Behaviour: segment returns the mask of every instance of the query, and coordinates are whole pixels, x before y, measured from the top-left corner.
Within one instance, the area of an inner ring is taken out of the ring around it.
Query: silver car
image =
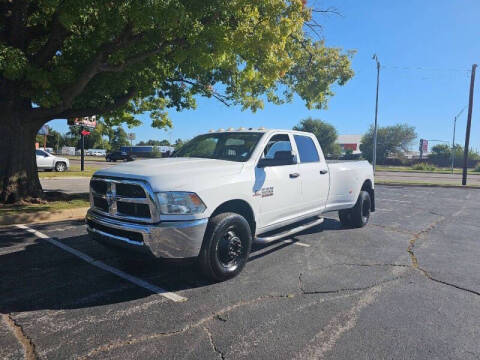
[[[36,149],[36,160],[38,169],[49,170],[49,171],[54,170],[58,172],[62,172],[68,170],[69,166],[69,160],[65,158],[55,156],[41,149]]]

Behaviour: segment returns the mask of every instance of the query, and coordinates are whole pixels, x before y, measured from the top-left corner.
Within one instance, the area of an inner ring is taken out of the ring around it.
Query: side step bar
[[[317,218],[312,221],[294,228],[285,231],[274,235],[263,237],[256,237],[255,242],[256,243],[269,243],[294,234],[298,233],[302,231],[323,223],[324,219],[323,217],[321,218]]]

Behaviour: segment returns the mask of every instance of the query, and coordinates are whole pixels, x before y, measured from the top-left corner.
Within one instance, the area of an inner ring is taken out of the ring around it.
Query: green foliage
[[[245,0],[161,1],[53,0],[44,1],[26,0],[16,7],[16,0],[0,5],[8,20],[0,27],[0,83],[7,80],[14,97],[36,104],[39,108],[31,109],[31,117],[47,121],[51,119],[93,115],[103,115],[105,124],[110,128],[126,123],[130,127],[141,123],[135,116],[144,112],[150,114],[152,126],[160,128],[171,126],[168,110],[194,109],[196,105],[195,96],[215,98],[229,105],[234,104],[253,111],[263,108],[265,100],[277,104],[291,101],[294,93],[298,94],[308,108],[324,109],[333,93],[332,84],[344,85],[353,75],[350,60],[353,53],[326,46],[324,42],[314,40],[305,33],[304,28],[311,21],[312,11],[301,0]]]
[[[442,166],[448,166],[451,164],[451,160],[452,150],[450,146],[446,144],[439,144],[432,147],[431,152],[429,156],[429,161]],[[460,144],[456,144],[454,148],[454,163],[456,167],[462,166],[464,159],[464,149]],[[470,149],[468,155],[470,161],[480,160],[480,154],[474,150]]]
[[[474,170],[476,172],[480,172],[480,163],[477,163],[477,164]]]
[[[145,142],[146,141],[141,141],[137,143],[137,146],[170,146],[170,144],[168,140],[164,139],[165,140],[149,140]]]
[[[334,157],[339,157],[341,154],[341,150],[340,146],[336,142],[338,135],[336,129],[331,125],[327,123],[317,119],[313,119],[310,117],[303,120],[300,123],[293,127],[293,130],[309,132],[314,134],[317,138],[321,146],[325,156]]]
[[[162,153],[161,152],[157,146],[153,146],[152,152],[150,153],[152,153],[152,157],[155,158],[160,158],[162,157]]]
[[[184,144],[188,142],[188,140],[177,139],[173,145],[175,149],[176,150],[177,150],[183,146]]]
[[[415,131],[415,127],[404,124],[398,124],[393,126],[379,127],[377,133],[377,163],[380,164],[384,163],[386,158],[393,155],[402,156],[408,149],[417,136]],[[362,138],[362,144],[359,146],[363,157],[369,161],[372,161],[373,157],[373,146],[374,128],[372,125],[369,130]]]
[[[435,165],[429,164],[425,162],[421,162],[423,163],[418,163],[412,166],[413,171],[414,170],[425,171],[434,171],[438,168]]]
[[[130,144],[129,140],[128,139],[127,134],[123,128],[119,126],[114,131],[113,137],[110,143],[112,151],[113,150],[118,150],[123,146],[129,146]]]

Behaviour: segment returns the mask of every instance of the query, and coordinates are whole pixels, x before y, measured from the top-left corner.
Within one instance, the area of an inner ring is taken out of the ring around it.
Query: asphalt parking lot
[[[290,238],[264,246],[255,246],[246,269],[236,279],[216,284],[205,282],[191,263],[168,263],[126,258],[88,239],[82,221],[0,228],[0,359],[38,358],[47,359],[242,359],[480,359],[480,190],[468,189],[376,186],[377,211],[372,217],[369,225],[362,229],[342,229],[334,214],[321,225]]]

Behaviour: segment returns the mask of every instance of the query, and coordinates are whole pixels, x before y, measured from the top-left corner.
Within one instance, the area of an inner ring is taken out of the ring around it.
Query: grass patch
[[[433,165],[426,163],[419,163],[412,166],[413,171],[414,170],[427,171],[432,171],[432,172],[436,171],[437,167],[434,165]]]
[[[0,217],[9,215],[13,215],[27,213],[33,213],[43,211],[53,212],[59,210],[70,209],[89,206],[89,194],[64,194],[51,192],[53,193],[45,193],[46,197],[46,203],[30,204],[24,204],[0,205]]]
[[[433,170],[416,170],[411,167],[407,166],[391,166],[377,165],[376,171],[381,172],[385,171],[392,172],[401,172],[424,173],[430,173],[447,174],[451,174],[451,169],[443,167],[437,167]],[[454,168],[453,174],[462,174],[462,168]],[[470,170],[466,171],[470,174],[478,175],[479,173],[472,169],[468,169]]]
[[[49,172],[43,171],[39,171],[38,174],[40,179],[45,178],[71,177],[74,176],[91,177],[96,170],[100,169],[99,167],[89,166],[85,166],[85,170],[82,172],[79,165],[71,165],[68,171],[62,172],[51,171]]]
[[[106,162],[106,160],[104,156],[86,156],[84,157],[85,161],[93,161]],[[81,159],[81,157],[80,156],[72,155],[60,155],[58,156],[64,157],[70,160],[76,160],[80,161]]]

